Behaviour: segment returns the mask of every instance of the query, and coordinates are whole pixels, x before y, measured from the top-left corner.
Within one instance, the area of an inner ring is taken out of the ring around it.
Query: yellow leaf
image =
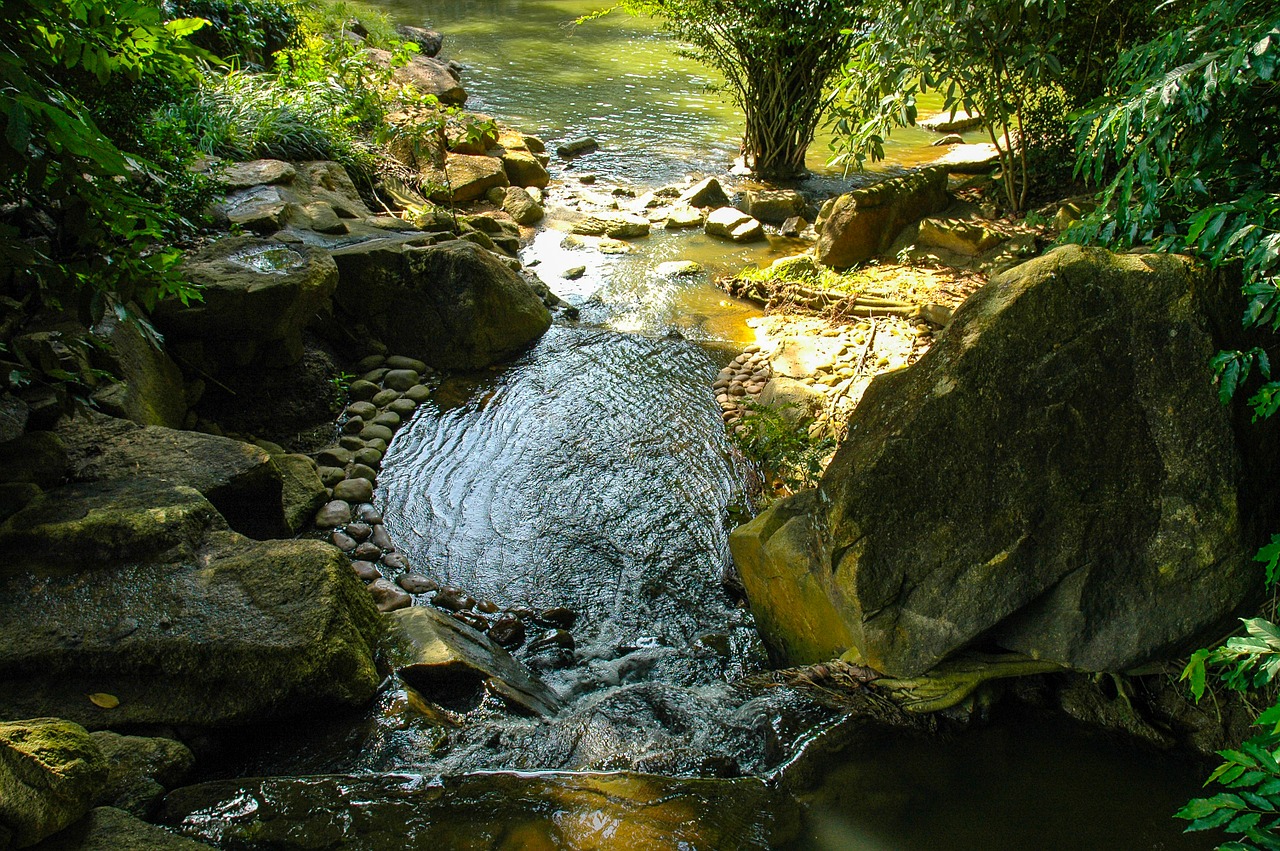
[[[95,693],[88,696],[90,701],[97,706],[106,709],[112,709],[118,707],[120,703],[120,699],[111,694],[105,693]]]

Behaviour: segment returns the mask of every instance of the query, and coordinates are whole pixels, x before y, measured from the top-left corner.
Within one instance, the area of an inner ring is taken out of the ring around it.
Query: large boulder
[[[962,306],[925,357],[912,367],[876,377],[852,416],[847,437],[814,494],[782,501],[731,535],[731,547],[764,635],[792,663],[819,662],[849,645],[849,657],[894,675],[919,675],[962,647],[1002,649],[1091,671],[1122,671],[1174,653],[1230,621],[1258,592],[1259,571],[1251,560],[1274,512],[1275,429],[1233,424],[1231,411],[1218,403],[1208,364],[1216,350],[1246,345],[1231,336],[1231,287],[1173,255],[1123,255],[1068,246],[998,276]]]
[[[118,381],[95,391],[93,397],[101,410],[116,416],[121,416],[143,425],[155,425],[177,428],[182,426],[187,410],[182,372],[154,337],[145,333],[136,306],[132,316],[122,317],[114,311],[108,311],[100,323],[92,328],[93,335],[104,344],[103,349],[107,368]]]
[[[492,772],[441,778],[431,783],[425,778],[371,775],[262,778],[213,782],[176,790],[166,800],[161,820],[189,835],[246,851],[349,847],[378,851],[400,851],[407,848],[552,848],[574,851],[601,849],[687,849],[691,851],[783,847],[798,838],[800,809],[794,801],[757,778],[719,779],[684,779],[629,772],[520,774]]]
[[[909,224],[946,209],[950,205],[946,168],[930,167],[892,178],[838,197],[824,218],[816,251],[818,261],[826,266],[845,268],[864,262],[887,251],[901,230]]]
[[[222,350],[224,359],[245,366],[261,354],[267,356],[275,366],[298,362],[303,354],[302,331],[320,309],[328,304],[337,283],[337,270],[326,251],[318,248],[250,237],[226,237],[204,247],[185,258],[181,272],[201,288],[203,299],[185,305],[172,299],[156,306],[155,321],[170,341],[198,341]]]
[[[82,726],[65,720],[45,717],[4,723],[0,721],[0,830],[7,829],[16,848],[27,847],[65,828],[87,813],[108,776],[108,764],[98,746]]]
[[[531,674],[527,668],[484,634],[430,607],[413,607],[387,614],[388,626],[387,657],[402,680],[430,699],[445,703],[461,700],[487,687],[509,706],[524,714],[550,716],[559,710],[561,701],[554,691]]]
[[[211,504],[191,488],[141,478],[64,487],[39,498],[0,527],[0,718],[57,715],[92,728],[153,724],[211,727],[246,723],[269,716],[324,712],[358,705],[371,697],[378,683],[372,649],[379,627],[375,608],[344,555],[329,543],[311,540],[253,541],[230,532]]]
[[[211,207],[214,218],[266,235],[286,230],[313,244],[326,244],[352,236],[358,237],[377,230],[366,221],[372,215],[342,164],[330,161],[309,161],[294,163],[265,159],[216,165],[212,170],[215,176],[227,185],[229,193]]]
[[[288,518],[281,468],[264,448],[216,435],[154,426],[138,427],[129,422],[102,417],[84,416],[63,422],[58,431],[67,445],[71,464],[70,478],[74,481],[87,482],[145,477],[194,488],[212,503],[236,531],[255,537],[273,537],[295,531],[291,523],[300,509],[293,503],[308,499],[291,489]]]
[[[420,359],[438,368],[479,369],[515,355],[543,334],[550,325],[550,314],[529,285],[488,251],[469,242],[457,240],[430,246],[416,246],[399,239],[361,244],[333,252],[340,269],[340,283],[334,300],[340,312],[363,324],[390,349]]]
[[[510,182],[502,160],[496,157],[449,153],[446,158],[444,169],[449,189],[453,202],[460,203],[483,198],[491,188],[509,186]]]
[[[468,95],[451,72],[447,63],[429,56],[419,55],[394,70],[394,76],[398,82],[411,86],[421,93],[437,97],[442,104],[459,106],[465,103]],[[392,56],[389,51],[371,48],[366,50],[366,54],[373,63],[384,68],[390,68]]]

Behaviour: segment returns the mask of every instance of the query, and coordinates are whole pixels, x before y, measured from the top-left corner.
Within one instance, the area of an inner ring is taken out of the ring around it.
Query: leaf
[[[1277,578],[1277,569],[1280,564],[1280,534],[1273,534],[1270,543],[1262,547],[1255,555],[1254,560],[1265,564],[1266,580],[1268,587],[1275,585]]]
[[[120,705],[120,701],[118,697],[108,693],[94,693],[87,696],[89,700],[95,705],[105,709],[114,709]]]

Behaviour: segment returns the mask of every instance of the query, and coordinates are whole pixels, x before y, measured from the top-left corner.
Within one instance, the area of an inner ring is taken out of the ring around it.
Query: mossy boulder
[[[108,775],[108,764],[98,746],[82,726],[62,719],[45,717],[0,723],[0,823],[12,833],[11,843],[18,848],[27,847],[61,830],[87,813]]]
[[[526,150],[509,150],[503,149],[501,153],[501,160],[511,185],[518,187],[546,187],[550,181],[550,176],[543,164],[534,154]]]
[[[792,663],[823,661],[845,641],[829,623],[833,609],[849,637],[850,658],[897,676],[919,675],[963,647],[1002,649],[1091,671],[1121,671],[1175,654],[1229,624],[1259,593],[1259,575],[1251,555],[1270,532],[1278,495],[1266,472],[1275,468],[1276,428],[1249,424],[1218,403],[1208,363],[1218,349],[1246,347],[1231,316],[1233,286],[1173,255],[1119,255],[1071,246],[1024,264],[997,278],[963,304],[925,357],[912,367],[876,377],[850,419],[849,431],[815,494],[782,501],[731,537],[731,545],[766,639]]]
[[[902,176],[887,179],[868,187],[839,196],[823,214],[816,255],[821,264],[841,269],[861,263],[886,252],[902,229],[908,225],[946,209],[952,203],[947,188],[947,172],[945,168],[928,167]]]
[[[310,540],[254,541],[228,531],[213,506],[194,489],[146,479],[67,486],[44,496],[0,526],[0,703],[0,717],[58,715],[93,728],[134,724],[228,726],[266,717],[355,706],[370,698],[377,684],[372,647],[380,628],[373,605],[342,553],[328,543]]]
[[[373,335],[393,350],[416,357],[437,368],[479,369],[515,355],[541,336],[550,325],[551,315],[524,279],[501,263],[491,252],[461,239],[420,248],[400,240],[388,240],[344,248],[333,253],[341,271],[335,302],[340,312],[363,321]]]
[[[63,483],[68,471],[68,460],[67,449],[61,437],[50,431],[34,431],[22,435],[13,440],[0,443],[0,483],[22,483],[33,484],[43,489],[48,489]]]
[[[144,821],[120,809],[111,807],[98,807],[64,830],[34,847],[33,851],[132,851],[208,851],[211,845],[178,835]]]
[[[108,776],[95,801],[96,805],[116,807],[140,818],[146,818],[155,810],[166,791],[182,782],[194,766],[195,759],[190,749],[180,742],[168,738],[122,735],[108,731],[98,731],[91,734],[110,767]]]
[[[262,447],[224,437],[156,426],[138,427],[129,422],[102,417],[84,416],[64,423],[59,429],[71,453],[71,480],[82,482],[128,479],[141,476],[195,488],[211,502],[237,532],[261,538],[287,534],[295,529],[286,523],[281,466]],[[296,501],[297,495],[291,492],[290,499]],[[290,510],[296,513],[297,505],[291,505]]]
[[[298,532],[308,525],[316,512],[327,499],[326,489],[315,461],[304,455],[294,454],[274,455],[273,460],[280,474],[282,490],[281,498],[284,523],[291,532]]]
[[[93,335],[105,343],[104,352],[105,366],[119,381],[95,391],[94,398],[100,409],[115,416],[121,416],[143,425],[154,425],[178,428],[182,426],[187,410],[182,372],[158,342],[147,338],[137,320],[120,318],[114,311],[108,311],[101,322],[92,329]],[[140,309],[133,307],[136,315]]]
[[[161,819],[188,835],[218,840],[246,851],[356,847],[373,851],[399,851],[406,848],[553,848],[577,851],[592,849],[742,849],[779,847],[797,838],[799,806],[758,779],[683,779],[636,773],[545,773],[534,774],[486,773],[444,778],[437,783],[407,782],[405,776],[326,776],[295,778],[263,778],[209,783],[177,790],[167,798]]]

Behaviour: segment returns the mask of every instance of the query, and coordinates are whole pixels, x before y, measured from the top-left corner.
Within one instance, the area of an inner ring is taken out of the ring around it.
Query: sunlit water
[[[633,769],[677,775],[771,774],[838,716],[790,690],[736,684],[767,666],[751,617],[720,588],[728,531],[744,502],[744,470],[728,443],[708,387],[720,366],[755,335],[748,322],[757,312],[711,285],[712,276],[795,251],[785,240],[738,248],[702,236],[656,231],[624,257],[562,246],[565,226],[554,217],[521,256],[534,272],[582,312],[578,323],[561,320],[527,354],[500,369],[448,379],[393,441],[377,491],[394,537],[419,571],[505,605],[568,606],[579,613],[576,655],[517,653],[566,699],[567,709],[551,721],[514,717],[492,702],[473,709],[463,727],[439,726],[414,710],[404,692],[388,690],[361,724],[316,722],[283,745],[261,742],[258,759],[238,771],[458,773],[490,769]],[[997,726],[952,742],[895,740],[838,757],[810,802],[814,818],[803,848],[835,849],[1198,848],[1206,843],[1179,837],[1169,812],[1194,789],[1194,769],[1062,728],[1030,732]],[[587,133],[599,137],[603,148],[573,164],[609,180],[651,187],[705,173],[722,174],[736,154],[741,117],[707,87],[714,78],[684,57],[649,23],[618,14],[575,29],[568,24],[597,3],[518,0],[391,0],[380,5],[407,23],[428,23],[446,32],[445,56],[463,62],[471,107],[553,142]],[[902,134],[890,154],[901,164],[933,158],[921,135]],[[655,273],[658,262],[691,258],[707,268],[702,275],[674,280]],[[811,152],[810,168],[830,174],[822,140]],[[587,268],[575,281],[563,275],[573,265]],[[553,161],[553,176],[572,175]]]

